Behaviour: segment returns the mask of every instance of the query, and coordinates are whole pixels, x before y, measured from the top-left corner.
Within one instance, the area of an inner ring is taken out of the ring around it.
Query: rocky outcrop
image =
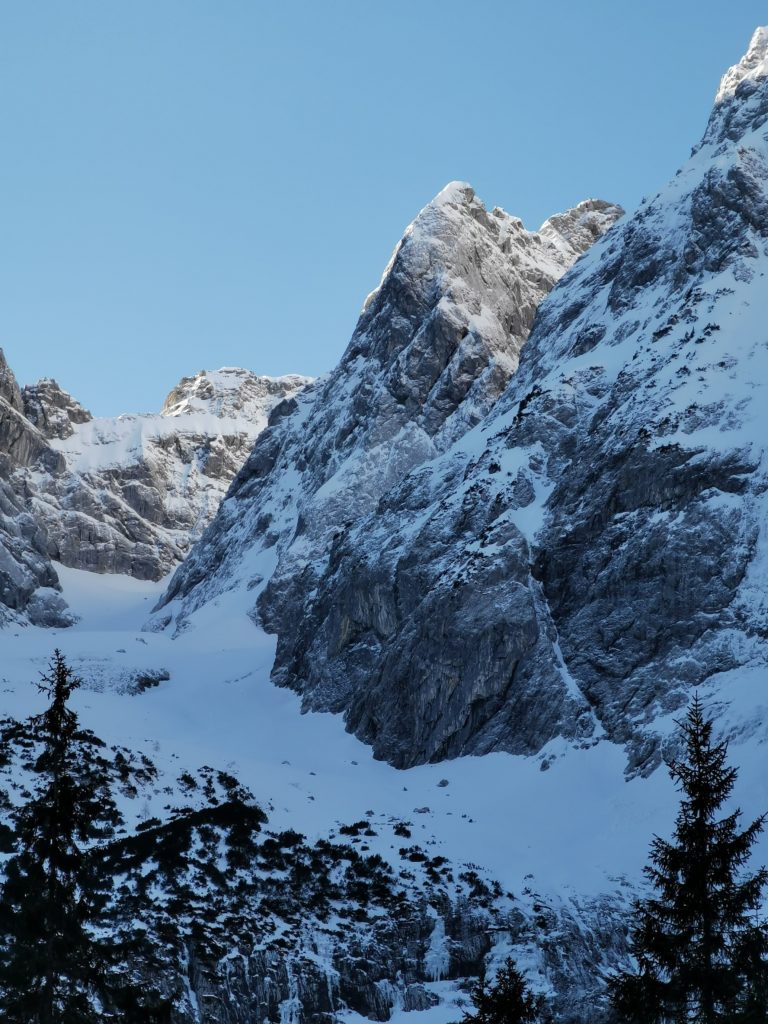
[[[76,426],[90,421],[93,417],[84,407],[61,388],[54,379],[42,379],[36,384],[25,387],[21,395],[23,405],[20,410],[31,423],[48,439],[64,439],[72,436]]]
[[[304,388],[309,379],[293,375],[277,378],[260,377],[248,371],[230,368],[186,377],[171,392],[160,414],[96,419],[53,380],[45,379],[21,390],[0,351],[0,620],[48,625],[69,625],[53,562],[91,571],[124,573],[143,579],[158,579],[178,564],[213,516],[227,487],[251,450],[273,405]]]
[[[309,379],[293,375],[277,378],[260,377],[246,370],[229,368],[203,372],[183,379],[170,393],[159,415],[127,415],[110,419],[93,419],[73,401],[46,387],[45,398],[53,393],[54,403],[42,402],[41,421],[53,426],[56,436],[51,443],[66,461],[67,472],[37,477],[32,485],[31,508],[48,533],[50,556],[68,566],[100,572],[124,573],[143,579],[158,579],[178,565],[215,513],[223,495],[252,448],[273,405],[303,389]],[[63,409],[68,430],[56,416]],[[39,398],[44,394],[39,384],[34,394]]]
[[[269,574],[268,595],[260,605],[268,629],[282,633],[298,618],[315,581],[325,570],[336,532],[375,509],[380,499],[413,470],[442,453],[488,414],[512,377],[539,301],[585,248],[621,215],[620,208],[593,199],[546,223],[539,232],[527,232],[521,221],[498,209],[488,212],[468,185],[454,182],[421,212],[398,245],[378,288],[368,297],[356,329],[338,369],[296,398],[275,408],[268,427],[237,478],[215,524],[173,579],[163,604],[179,599],[182,617],[220,590],[240,583],[257,591]],[[247,551],[250,563],[264,555],[266,569],[243,581],[240,567]],[[172,612],[163,611],[154,623],[167,623]],[[277,569],[266,564],[277,554]]]

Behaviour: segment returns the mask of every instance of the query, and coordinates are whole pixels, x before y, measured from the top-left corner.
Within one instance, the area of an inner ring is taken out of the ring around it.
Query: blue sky
[[[243,365],[263,373],[321,373],[334,365],[345,347],[366,293],[375,285],[403,228],[449,179],[469,180],[484,201],[522,217],[529,227],[590,195],[618,201],[630,209],[673,174],[703,130],[720,74],[741,56],[756,25],[768,22],[764,3],[652,0],[642,3],[503,0],[390,0],[385,4],[356,0],[129,0],[36,0],[35,4],[0,0],[0,111],[5,155],[0,163],[0,343],[22,383],[52,375],[97,414],[154,410],[179,377],[206,366]]]

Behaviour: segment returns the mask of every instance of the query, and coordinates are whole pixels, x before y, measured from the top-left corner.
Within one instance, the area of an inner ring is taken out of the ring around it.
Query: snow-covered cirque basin
[[[480,867],[513,893],[528,887],[551,897],[591,896],[615,890],[639,879],[652,833],[669,834],[678,800],[664,769],[645,779],[624,780],[624,750],[604,741],[585,750],[554,742],[542,753],[551,766],[542,771],[543,758],[490,754],[400,771],[373,759],[367,747],[345,732],[340,717],[328,714],[301,714],[298,696],[273,686],[268,678],[275,645],[243,612],[242,594],[224,595],[195,616],[192,627],[177,637],[140,630],[164,585],[58,567],[68,604],[82,619],[68,630],[12,629],[0,633],[0,714],[23,717],[41,706],[34,684],[57,646],[87,684],[76,696],[83,723],[107,741],[146,751],[161,769],[173,774],[206,764],[235,773],[269,812],[271,828],[293,828],[313,839],[373,812],[373,821],[394,817],[412,823],[414,841],[456,863]],[[763,715],[752,700],[760,681],[744,674],[727,688],[731,701],[722,718],[738,730],[739,721],[752,723],[731,747],[732,760],[742,767],[735,797],[748,815],[768,808],[768,785],[765,780]],[[171,678],[139,694],[127,694],[125,684],[136,672],[165,669]],[[371,850],[391,859],[395,855],[389,831],[370,839]],[[768,846],[764,843],[757,856],[768,860]]]

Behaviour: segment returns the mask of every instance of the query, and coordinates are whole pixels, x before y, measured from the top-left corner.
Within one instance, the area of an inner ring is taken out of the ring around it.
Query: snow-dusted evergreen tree
[[[713,743],[713,721],[706,716],[697,695],[680,725],[685,745],[685,757],[670,764],[670,773],[683,794],[672,841],[654,837],[646,874],[656,894],[638,903],[631,947],[639,969],[616,976],[612,984],[613,1004],[620,1020],[637,1024],[713,1024],[768,1020],[768,928],[756,916],[768,875],[764,867],[752,873],[745,870],[755,841],[764,826],[764,816],[740,830],[740,810],[719,816],[734,787],[738,770],[727,765],[727,743]]]
[[[38,686],[51,701],[45,711],[23,723],[14,723],[3,731],[3,755],[7,758],[9,745],[20,745],[32,752],[30,767],[35,779],[32,797],[13,811],[14,852],[5,866],[5,879],[0,892],[0,1015],[10,1024],[88,1024],[107,1020],[148,1023],[165,1019],[164,1011],[150,1008],[145,997],[116,978],[114,971],[120,950],[115,936],[101,931],[112,888],[111,876],[102,870],[96,850],[112,837],[122,818],[112,796],[113,770],[102,742],[91,733],[80,728],[77,715],[67,703],[81,683],[56,650],[48,672]]]
[[[539,1020],[542,1007],[542,1000],[530,991],[524,978],[512,958],[508,958],[499,971],[493,984],[489,984],[484,969],[472,990],[471,996],[475,1012],[465,1012],[463,1024],[534,1024]]]

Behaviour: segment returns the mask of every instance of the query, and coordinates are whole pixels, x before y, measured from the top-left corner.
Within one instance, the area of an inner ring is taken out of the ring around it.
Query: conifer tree
[[[122,819],[112,795],[112,771],[102,743],[94,734],[80,728],[76,713],[68,706],[70,696],[81,684],[58,650],[38,687],[49,699],[47,710],[23,723],[13,723],[3,734],[4,749],[13,742],[32,751],[31,770],[36,782],[30,799],[12,812],[16,850],[5,865],[5,880],[0,891],[0,1016],[10,1024],[89,1024],[111,1020],[139,1024],[168,1018],[155,1000],[155,1008],[128,985],[116,983],[108,968],[115,963],[117,948],[113,937],[98,937],[112,889],[112,878],[99,867],[98,847],[113,836]]]
[[[499,971],[493,984],[488,984],[484,968],[470,995],[474,1006],[474,1012],[464,1012],[464,1024],[534,1024],[539,1020],[542,1000],[530,992],[523,976],[512,958],[508,958]]]
[[[733,790],[738,772],[727,764],[727,743],[713,743],[713,721],[707,717],[697,696],[680,725],[686,756],[670,765],[670,774],[683,794],[672,841],[653,838],[646,874],[656,894],[636,904],[632,948],[638,970],[619,974],[612,982],[613,1006],[620,1020],[637,1024],[713,1024],[768,1020],[768,928],[756,917],[768,873],[764,867],[750,874],[746,869],[754,843],[764,826],[764,815],[740,830],[740,810],[719,816]]]

